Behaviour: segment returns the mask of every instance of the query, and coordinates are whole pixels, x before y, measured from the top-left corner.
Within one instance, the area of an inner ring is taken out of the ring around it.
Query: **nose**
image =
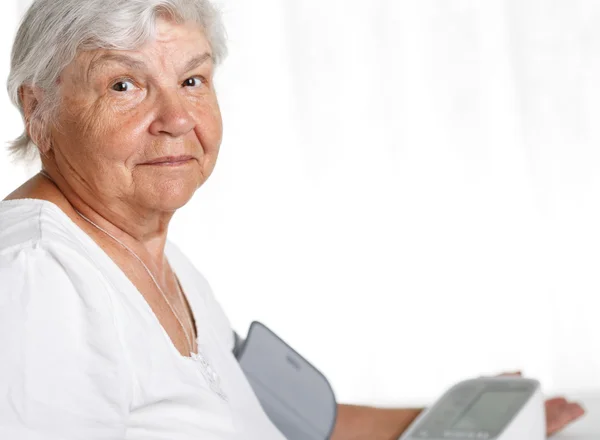
[[[180,96],[176,89],[171,91],[164,91],[160,96],[156,103],[159,108],[155,118],[150,125],[150,130],[153,135],[158,135],[165,134],[172,137],[179,137],[184,135],[191,131],[195,125],[194,119],[190,111],[189,106],[184,97]]]

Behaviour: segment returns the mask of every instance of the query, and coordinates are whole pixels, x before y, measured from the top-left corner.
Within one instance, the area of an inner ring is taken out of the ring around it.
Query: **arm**
[[[421,413],[422,409],[386,409],[348,405],[338,405],[338,413],[335,428],[331,440],[397,440],[416,418]]]

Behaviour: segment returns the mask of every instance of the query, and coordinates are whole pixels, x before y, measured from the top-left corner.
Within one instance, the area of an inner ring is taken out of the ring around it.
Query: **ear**
[[[50,150],[51,144],[50,140],[42,119],[44,116],[39,113],[40,105],[44,97],[44,93],[42,89],[36,86],[24,85],[19,88],[19,96],[21,104],[23,108],[26,130],[30,138],[38,147],[43,156]]]

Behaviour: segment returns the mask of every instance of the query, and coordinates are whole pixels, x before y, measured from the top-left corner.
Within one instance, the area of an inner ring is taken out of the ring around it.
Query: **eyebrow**
[[[206,53],[199,55],[194,56],[191,60],[187,62],[184,69],[184,72],[187,72],[196,68],[200,66],[206,62],[206,61],[211,60],[212,62],[213,58],[210,53],[206,52]]]
[[[134,70],[143,70],[146,68],[146,64],[143,62],[122,54],[106,53],[92,61],[88,69],[88,76],[90,76],[97,70],[101,67],[101,65],[107,62],[116,62],[120,64],[124,65]]]
[[[126,66],[134,70],[143,70],[147,67],[144,62],[132,58],[126,55],[115,53],[105,53],[92,61],[88,69],[88,76],[90,76],[106,62],[116,62]],[[184,72],[187,72],[202,65],[209,60],[213,60],[212,54],[208,52],[200,55],[196,55],[187,62],[184,68]]]

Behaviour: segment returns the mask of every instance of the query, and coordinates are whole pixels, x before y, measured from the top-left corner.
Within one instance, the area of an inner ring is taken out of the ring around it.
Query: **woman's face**
[[[57,122],[52,132],[52,157],[61,173],[75,190],[80,186],[104,204],[125,203],[138,210],[172,211],[184,205],[209,176],[214,168],[222,136],[222,122],[213,82],[213,61],[209,44],[202,30],[194,24],[180,24],[160,19],[157,23],[157,38],[134,51],[99,50],[81,53],[64,71],[60,78],[61,102]]]

